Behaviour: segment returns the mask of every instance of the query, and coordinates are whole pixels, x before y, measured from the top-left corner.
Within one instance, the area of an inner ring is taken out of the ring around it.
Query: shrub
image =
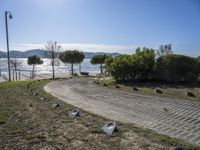
[[[196,81],[198,77],[200,72],[199,68],[199,64],[195,58],[190,57],[182,55],[172,54],[168,55],[166,55],[159,58],[158,57],[157,64],[157,72],[158,78],[164,81],[173,82],[189,82]]]
[[[143,80],[149,79],[150,77],[153,73],[155,62],[155,54],[153,49],[145,48],[142,49],[142,50],[139,48],[137,48],[136,53],[132,55],[120,55],[114,58],[109,57],[106,61],[105,68],[106,66],[106,71],[110,73],[116,80],[127,81],[138,79]]]

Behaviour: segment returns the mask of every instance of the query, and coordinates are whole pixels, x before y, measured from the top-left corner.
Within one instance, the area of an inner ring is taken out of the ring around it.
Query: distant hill
[[[47,58],[47,56],[48,56],[46,51],[38,49],[33,49],[35,50],[28,50],[24,52],[18,51],[12,50],[14,51],[10,51],[10,57],[14,57],[12,56],[16,57],[21,58],[26,58],[32,55],[37,55],[41,57],[42,58]],[[0,56],[3,57],[7,57],[7,52],[4,52],[0,51]]]
[[[48,54],[47,51],[39,49],[34,49],[32,50],[28,50],[24,52],[18,51],[12,50],[14,51],[10,51],[10,56],[13,57],[13,56],[15,57],[22,58],[26,58],[32,55],[37,55],[41,57],[42,58],[48,58]],[[84,52],[85,56],[86,59],[90,59],[91,58],[95,55],[103,54],[112,55],[114,57],[120,54],[118,53],[112,53],[96,52]],[[0,51],[0,55],[2,58],[6,58],[7,56],[7,52],[4,52]]]

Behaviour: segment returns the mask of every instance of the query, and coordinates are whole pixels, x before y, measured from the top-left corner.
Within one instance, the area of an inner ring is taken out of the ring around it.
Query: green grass
[[[43,148],[56,149],[93,149],[97,150],[108,149],[168,149],[173,145],[182,145],[195,150],[200,149],[198,146],[192,145],[177,139],[155,133],[155,132],[137,127],[131,124],[125,124],[117,122],[119,132],[109,136],[105,134],[101,131],[101,127],[108,121],[107,119],[86,111],[81,110],[81,116],[74,121],[68,117],[68,112],[74,109],[74,107],[65,103],[60,101],[61,104],[59,108],[52,108],[52,103],[57,99],[44,91],[43,87],[52,80],[40,80],[42,81],[29,81],[0,83],[0,149],[39,149]],[[39,91],[39,95],[34,97],[26,87],[30,82],[33,89]],[[47,96],[49,100],[45,101],[40,100],[40,96]]]

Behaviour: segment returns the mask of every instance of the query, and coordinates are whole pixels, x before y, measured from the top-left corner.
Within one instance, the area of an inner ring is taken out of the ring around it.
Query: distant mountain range
[[[10,51],[10,57],[25,58],[26,58],[33,55],[37,55],[41,57],[42,58],[48,58],[48,52],[44,50],[38,49],[34,49],[32,50],[28,50],[23,52],[19,51],[14,51],[16,50]],[[84,52],[85,56],[86,59],[90,59],[91,58],[95,55],[104,54],[112,55],[114,57],[120,54],[118,53],[112,53],[96,52]],[[4,52],[0,51],[0,55],[2,58],[6,58],[7,56],[7,52]]]

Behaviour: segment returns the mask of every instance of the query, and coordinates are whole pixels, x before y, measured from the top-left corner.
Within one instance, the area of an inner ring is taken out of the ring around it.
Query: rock
[[[166,108],[163,108],[164,111],[170,111]]]
[[[33,91],[33,96],[37,96],[38,94],[38,92],[36,90],[34,93]]]
[[[40,98],[42,100],[47,100],[47,97],[45,96]]]
[[[78,116],[80,116],[80,112],[79,109],[76,109],[74,110],[69,113],[69,117],[73,119],[74,119]]]
[[[193,92],[189,91],[187,93],[186,91],[186,96],[195,97],[195,94]]]
[[[173,147],[169,150],[188,150],[186,148],[182,147]]]
[[[105,124],[102,128],[103,131],[109,135],[112,135],[113,133],[118,131],[117,126],[116,128],[116,123],[114,122],[109,122]]]
[[[134,92],[135,91],[139,91],[140,90],[136,87],[133,87]]]
[[[162,94],[164,93],[159,89],[157,89],[156,88],[155,93]]]
[[[120,88],[120,86],[118,85],[116,85],[116,88]]]
[[[61,106],[60,105],[59,101],[55,101],[52,106],[54,108]]]

